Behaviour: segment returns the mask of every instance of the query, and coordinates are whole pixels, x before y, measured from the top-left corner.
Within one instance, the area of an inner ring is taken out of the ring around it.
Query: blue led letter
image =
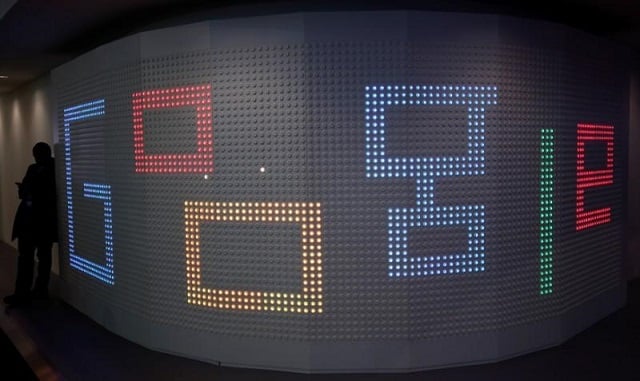
[[[65,186],[67,206],[68,229],[68,247],[70,259],[70,265],[75,268],[110,285],[114,284],[113,248],[112,231],[111,185],[84,183],[83,192],[84,197],[101,200],[103,204],[103,214],[105,233],[105,249],[106,263],[103,265],[92,262],[78,255],[75,248],[73,201],[72,183],[71,148],[71,123],[99,117],[105,114],[104,100],[100,99],[64,109],[64,136]]]
[[[485,174],[485,107],[497,104],[497,86],[399,86],[367,86],[365,90],[366,176],[370,178],[416,178],[416,205],[412,207],[390,208],[388,212],[388,276],[393,277],[408,277],[477,272],[485,270],[485,216],[484,205],[456,205],[448,206],[434,205],[434,182],[437,177],[452,176],[477,176]],[[409,106],[439,106],[462,107],[467,108],[467,155],[451,156],[430,156],[400,157],[387,156],[385,148],[386,141],[385,109],[392,107],[404,107]],[[410,255],[408,248],[409,229],[445,226],[467,225],[467,252],[428,256]]]

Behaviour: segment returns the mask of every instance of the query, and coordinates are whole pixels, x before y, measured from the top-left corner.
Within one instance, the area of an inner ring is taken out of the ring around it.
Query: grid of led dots
[[[435,178],[447,176],[476,176],[485,174],[485,107],[497,104],[497,86],[444,85],[440,86],[410,85],[367,86],[365,90],[366,176],[370,178],[416,178],[416,207],[390,208],[388,212],[388,277],[408,277],[485,271],[485,218],[484,205],[462,205],[444,206],[434,205]],[[386,131],[385,110],[391,107],[422,106],[435,106],[463,107],[467,109],[467,153],[455,156],[432,156],[400,157],[386,156],[385,139]],[[420,256],[408,251],[409,229],[457,225],[467,225],[467,252],[444,255]]]
[[[540,295],[552,294],[553,290],[553,222],[554,210],[553,200],[554,186],[554,130],[550,128],[542,129],[541,135],[540,158],[541,156],[540,173],[540,275]]]
[[[103,207],[105,238],[105,253],[106,261],[104,265],[98,264],[84,258],[77,254],[75,248],[75,234],[73,206],[71,141],[71,123],[99,117],[105,115],[105,106],[103,98],[64,109],[64,149],[65,171],[65,189],[67,209],[67,217],[68,247],[71,266],[87,274],[108,284],[113,285],[115,281],[113,262],[113,251],[111,190],[109,185],[101,184],[84,183],[83,190],[84,197],[101,200],[103,201]]]
[[[213,141],[212,116],[211,85],[201,85],[199,86],[188,86],[137,92],[132,95],[133,113],[134,147],[135,169],[136,173],[213,173]],[[170,109],[170,108],[194,108],[196,113],[196,124],[195,128],[196,138],[195,152],[186,154],[172,153],[153,154],[145,152],[144,131],[144,110]]]
[[[614,126],[608,125],[584,124],[577,124],[577,175],[576,208],[576,230],[579,231],[607,223],[611,221],[611,208],[607,207],[591,210],[585,210],[585,190],[589,188],[609,185],[613,184],[614,139]],[[585,141],[598,141],[605,142],[606,146],[606,166],[602,169],[585,169]]]
[[[264,311],[313,314],[323,313],[322,242],[322,226],[321,205],[317,203],[239,202],[217,202],[185,201],[185,240],[187,287],[187,299],[189,303],[205,307],[220,309]],[[302,288],[300,293],[291,293],[243,290],[213,289],[202,286],[201,271],[200,235],[200,223],[214,223],[237,222],[244,223],[284,223],[301,225],[301,240]]]

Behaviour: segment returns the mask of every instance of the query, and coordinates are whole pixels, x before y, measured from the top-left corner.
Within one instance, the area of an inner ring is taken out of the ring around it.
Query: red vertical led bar
[[[590,210],[585,210],[585,190],[589,188],[609,185],[613,185],[614,135],[614,126],[589,124],[577,124],[577,183],[576,206],[576,230],[579,231],[610,222],[611,218],[611,208],[607,207]],[[589,141],[597,141],[606,143],[606,166],[602,169],[585,169],[585,143]]]
[[[212,119],[211,85],[199,85],[137,92],[132,95],[135,167],[136,173],[213,173],[213,142]],[[196,145],[194,153],[172,153],[150,154],[145,152],[144,133],[144,110],[168,109],[169,108],[193,108],[196,113]]]

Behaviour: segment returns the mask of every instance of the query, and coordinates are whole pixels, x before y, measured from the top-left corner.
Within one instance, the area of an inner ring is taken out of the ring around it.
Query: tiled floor
[[[0,313],[0,327],[8,336],[41,380],[178,380],[315,380],[322,381],[443,380],[447,381],[470,380],[476,381],[553,380],[640,380],[640,280],[630,283],[627,306],[560,346],[497,363],[404,374],[383,374],[313,375],[222,367],[151,351],[110,333],[70,306],[57,299],[35,303],[27,308],[4,310]],[[0,242],[0,294],[5,295],[11,293],[15,266],[15,250]],[[0,371],[0,379],[15,380],[6,376],[9,368],[3,367]]]

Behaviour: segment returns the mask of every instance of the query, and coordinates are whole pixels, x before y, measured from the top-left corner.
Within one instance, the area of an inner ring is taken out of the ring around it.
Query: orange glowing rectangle
[[[185,201],[184,205],[185,215],[185,242],[187,289],[187,303],[219,309],[284,312],[293,313],[316,314],[323,312],[323,286],[322,271],[323,267],[322,248],[322,211],[319,203],[290,202],[219,202]],[[243,223],[292,223],[299,224],[301,228],[300,244],[302,259],[302,284],[300,293],[290,293],[255,290],[241,290],[215,289],[202,286],[201,272],[202,266],[200,248],[200,223],[226,223],[224,222]]]

